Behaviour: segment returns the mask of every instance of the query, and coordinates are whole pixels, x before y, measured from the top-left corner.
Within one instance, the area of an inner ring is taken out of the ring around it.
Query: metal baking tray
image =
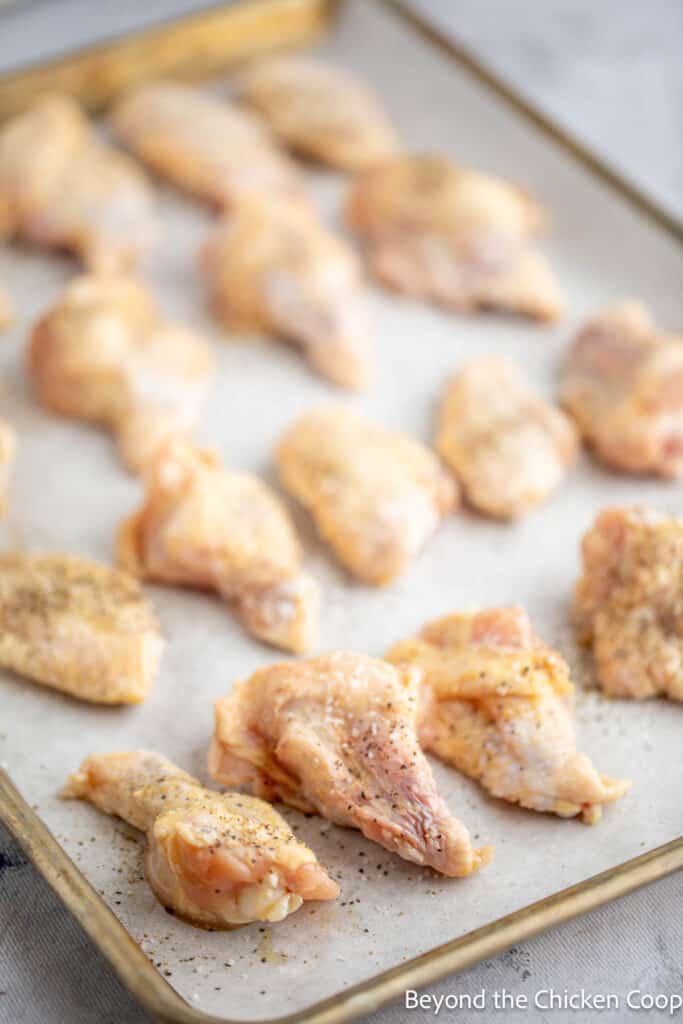
[[[578,567],[578,542],[599,508],[610,503],[645,503],[680,512],[681,485],[612,475],[585,455],[554,498],[516,526],[496,524],[464,512],[449,518],[399,583],[379,591],[350,582],[296,511],[309,563],[323,587],[321,650],[343,647],[377,654],[433,617],[458,608],[516,602],[526,605],[541,636],[568,656],[577,678],[580,745],[605,773],[634,777],[634,788],[594,828],[524,811],[490,799],[474,784],[439,764],[434,769],[446,798],[479,840],[496,844],[496,859],[486,870],[466,880],[447,880],[402,862],[352,832],[284,811],[342,883],[337,903],[309,906],[275,927],[254,925],[228,933],[198,931],[166,914],[141,878],[141,848],[132,829],[83,804],[56,799],[63,778],[91,751],[141,746],[158,749],[203,778],[215,699],[275,654],[247,638],[216,598],[178,590],[149,588],[168,642],[159,680],[145,705],[123,709],[90,707],[7,674],[0,676],[0,760],[10,773],[0,775],[0,816],[130,989],[154,1017],[173,1022],[271,1021],[331,1024],[367,1014],[408,987],[418,988],[683,866],[680,754],[683,707],[659,700],[644,705],[606,700],[591,688],[590,661],[576,647],[566,613]],[[517,181],[536,194],[553,216],[553,232],[545,245],[567,293],[568,315],[554,327],[495,317],[457,317],[369,287],[377,354],[377,374],[368,395],[351,399],[375,419],[429,440],[435,403],[446,376],[468,358],[490,351],[505,352],[520,363],[548,396],[555,391],[557,367],[568,338],[587,314],[623,296],[638,295],[672,330],[683,323],[681,228],[493,80],[489,74],[392,2],[357,0],[336,4],[269,2],[232,10],[238,24],[260,12],[267,39],[301,40],[328,17],[330,29],[314,49],[364,74],[384,98],[409,148],[442,150],[462,162]],[[19,429],[20,445],[8,516],[0,525],[0,546],[111,557],[116,524],[140,501],[140,485],[121,470],[111,440],[84,425],[51,417],[35,405],[21,363],[29,326],[75,270],[69,261],[14,247],[0,255],[0,273],[16,303],[18,322],[0,346],[0,411]],[[284,345],[225,338],[209,316],[195,257],[212,217],[198,205],[160,187],[165,243],[145,270],[165,309],[211,337],[220,368],[199,436],[232,463],[274,478],[271,459],[275,440],[294,415],[317,402],[339,397]],[[308,171],[311,187],[330,221],[336,222],[346,183],[334,174]],[[308,33],[288,31],[288,18],[309,10]],[[0,104],[13,88],[0,80]],[[44,85],[51,79],[45,70],[34,72]]]

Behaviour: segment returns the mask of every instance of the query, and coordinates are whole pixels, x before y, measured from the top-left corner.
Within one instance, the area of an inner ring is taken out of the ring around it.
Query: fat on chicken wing
[[[299,194],[296,171],[288,159],[276,146],[266,125],[256,117],[194,87],[171,81],[158,81],[141,87],[123,98],[113,110],[112,126],[119,138],[144,162],[179,188],[215,206],[226,207],[245,194],[269,192],[294,196]]]
[[[209,385],[212,360],[207,344],[192,332],[162,319],[145,287],[129,278],[85,276],[72,281],[55,304],[40,319],[33,330],[28,352],[28,367],[39,398],[47,408],[61,414],[101,423],[116,435],[123,460],[133,471],[141,471],[168,438],[192,433]]]
[[[239,81],[240,96],[265,117],[280,140],[295,151],[341,170],[356,171],[368,167],[393,154],[397,148],[395,132],[372,91],[353,74],[326,62],[294,56],[278,56],[265,59],[249,67]]]
[[[417,636],[397,644],[385,657],[399,667],[422,669],[428,696],[424,699],[419,738],[423,748],[477,781],[494,796],[531,809],[567,817],[581,815],[588,824],[600,819],[603,805],[621,797],[631,783],[598,774],[587,755],[577,753],[573,714],[573,688],[565,660],[536,637],[526,612],[518,607],[492,609],[470,614],[453,614],[425,626]]]
[[[470,503],[484,514],[505,519],[520,517],[542,502],[560,483],[568,466],[576,457],[578,446],[577,435],[571,420],[536,394],[515,364],[501,356],[485,356],[471,362],[450,379],[440,409],[435,446],[440,455],[457,476]]]
[[[306,661],[282,663],[259,670],[216,704],[215,734],[209,755],[209,773],[222,785],[246,786],[265,799],[281,800],[305,812],[315,811],[337,824],[358,828],[367,837],[412,862],[433,868],[448,876],[463,876],[477,870],[491,859],[492,848],[473,849],[466,827],[452,814],[437,791],[431,770],[418,744],[416,730],[420,699],[421,672],[399,671],[386,662],[356,654],[339,652]]]
[[[223,597],[248,631],[271,645],[299,653],[313,644],[317,625],[319,594],[316,582],[301,570],[301,548],[291,519],[278,497],[254,475],[226,468],[213,453],[195,448],[183,441],[171,441],[148,468],[146,497],[141,508],[120,527],[117,548],[120,563],[135,575],[162,583],[215,590]]]
[[[369,372],[368,316],[362,291],[360,267],[356,255],[348,244],[325,229],[311,210],[301,204],[260,197],[240,201],[206,244],[203,256],[217,315],[232,328],[271,332],[301,347],[314,369],[343,387],[360,388],[366,384]]]
[[[4,421],[0,420],[0,516],[4,513],[6,505],[6,498],[12,466],[15,457],[16,447],[16,435],[14,429]]]
[[[625,302],[602,313],[586,324],[576,338],[563,368],[561,387],[561,402],[575,419],[584,437],[599,458],[610,466],[632,473],[649,473],[671,478],[683,476],[683,337],[666,336],[658,333],[646,308],[637,302]]]
[[[83,700],[105,704],[139,703],[146,698],[156,675],[163,646],[157,623],[136,580],[126,573],[92,561],[65,555],[35,556],[12,553],[0,555],[0,666]]]
[[[151,887],[162,906],[194,925],[209,928],[228,928],[256,921],[280,922],[308,900],[334,899],[340,890],[318,862],[313,852],[295,837],[285,820],[265,801],[237,793],[218,794],[202,787],[200,783],[161,755],[143,750],[91,755],[68,781],[62,797],[86,799],[107,814],[118,816],[146,834],[145,871]]]
[[[583,572],[575,589],[574,613],[579,639],[592,648],[598,680],[605,692],[616,697],[643,699],[661,695],[683,702],[683,519],[660,514],[652,510],[635,508],[609,508],[600,512],[590,530],[585,534],[581,545]]]
[[[9,121],[0,132],[0,238],[16,236],[37,245],[71,251],[92,271],[120,272],[129,268],[154,239],[155,229],[151,189],[141,169],[127,156],[107,144],[96,135],[78,105],[67,96],[49,95],[40,99],[26,111]]]
[[[562,302],[555,279],[544,257],[532,246],[532,240],[544,224],[544,214],[524,192],[504,182],[460,167],[443,157],[427,155],[400,155],[361,174],[352,188],[347,209],[348,224],[368,242],[370,268],[379,279],[395,290],[463,312],[490,309],[505,311],[543,320],[555,319],[562,311]]]
[[[388,582],[401,573],[422,547],[439,522],[457,503],[457,486],[435,456],[415,440],[375,425],[353,409],[341,405],[311,411],[298,418],[286,431],[280,442],[277,453],[278,470],[284,487],[311,512],[321,537],[332,547],[338,558],[355,576],[375,586]]]

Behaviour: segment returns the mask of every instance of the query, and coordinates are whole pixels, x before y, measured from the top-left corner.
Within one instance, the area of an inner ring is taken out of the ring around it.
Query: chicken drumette
[[[4,421],[0,420],[0,516],[4,513],[6,502],[6,497],[12,465],[14,460],[16,448],[16,437],[14,429]]]
[[[116,435],[123,459],[132,470],[141,470],[169,438],[192,432],[208,387],[212,361],[207,344],[188,330],[161,319],[145,287],[128,278],[88,276],[72,282],[54,306],[36,323],[27,355],[30,373],[41,401],[54,412],[103,424]]]
[[[349,245],[326,230],[311,210],[302,204],[260,197],[240,201],[206,244],[203,255],[216,313],[231,328],[270,332],[303,348],[310,363],[320,373],[343,387],[360,388],[366,383],[369,372],[368,320],[357,257]]]
[[[607,310],[584,326],[571,348],[563,370],[561,388],[561,401],[575,419],[583,435],[600,459],[618,469],[636,473],[651,473],[666,477],[679,477],[683,472],[683,337],[668,337],[657,332],[647,310],[639,303],[627,302]]]
[[[335,823],[360,829],[364,835],[413,863],[430,866],[448,876],[463,876],[477,870],[491,858],[491,848],[473,850],[467,829],[450,811],[436,789],[431,769],[419,746],[416,731],[420,699],[421,672],[400,671],[382,660],[341,652],[306,661],[277,664],[256,672],[216,705],[216,729],[209,757],[209,773],[223,785],[247,786],[266,799],[281,800],[305,812],[316,811]]]
[[[429,624],[415,637],[397,644],[385,657],[399,667],[422,669],[426,689],[419,735],[423,748],[474,779],[495,796],[534,810],[570,817],[580,814],[589,824],[599,820],[603,804],[620,798],[630,783],[599,775],[586,755],[577,754],[573,715],[573,688],[565,661],[535,636],[527,614],[521,608],[498,608],[471,614],[454,614]]]
[[[143,173],[131,159],[99,139],[76,103],[66,96],[53,95],[41,98],[25,112],[10,120],[0,132],[0,238],[16,236],[35,244],[74,252],[87,268],[94,271],[119,272],[128,268],[149,244],[154,234],[151,189]]]
[[[208,928],[227,928],[255,921],[280,922],[308,900],[329,900],[338,896],[338,887],[321,866],[312,851],[295,837],[285,820],[266,802],[237,793],[218,794],[202,787],[198,781],[158,754],[141,750],[89,756],[67,783],[62,796],[87,800],[106,813],[120,817],[147,834],[145,865],[147,879],[162,905],[192,924]]]
[[[270,644],[292,651],[304,651],[314,642],[319,600],[317,583],[301,569],[301,551],[296,532],[283,504],[265,484],[250,474],[226,468],[214,454],[178,441],[170,443],[149,467],[146,498],[141,509],[122,525],[118,540],[118,556],[121,563],[134,574],[157,582],[217,590],[249,632]]]
[[[558,317],[562,305],[555,280],[543,256],[533,247],[532,240],[544,224],[544,214],[524,192],[509,184],[460,167],[445,158],[426,155],[408,155],[392,158],[363,173],[352,188],[346,216],[352,228],[368,241],[370,266],[377,277],[395,290],[436,302],[457,311],[495,309],[545,320]]]
[[[543,400],[529,385],[515,364],[498,355],[475,359],[454,376],[448,385],[441,405],[435,447],[457,476],[470,503],[484,514],[507,519],[517,518],[544,500],[558,485],[577,452],[577,435],[572,423],[562,412]]]
[[[440,519],[457,504],[457,487],[434,455],[413,439],[381,428],[348,407],[329,407],[307,413],[293,423],[282,438],[277,453],[279,473],[285,487],[312,513],[320,535],[331,545],[340,561],[360,579],[375,585],[390,581],[404,570],[436,527]]]

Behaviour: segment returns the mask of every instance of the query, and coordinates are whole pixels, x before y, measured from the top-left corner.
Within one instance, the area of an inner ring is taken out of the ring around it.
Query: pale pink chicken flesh
[[[467,829],[450,811],[437,790],[429,764],[420,749],[416,734],[420,697],[420,672],[398,670],[384,661],[350,653],[338,652],[311,660],[276,664],[256,672],[216,704],[215,733],[209,756],[209,774],[224,786],[244,786],[265,799],[281,800],[305,812],[315,811],[337,824],[360,829],[364,835],[411,862],[431,867],[448,876],[465,876],[490,861],[492,848],[473,849]]]
[[[62,795],[66,798],[84,798],[106,813],[120,817],[148,835],[145,862],[147,879],[161,904],[194,925],[210,928],[228,928],[256,921],[279,922],[300,907],[305,900],[333,900],[340,891],[308,847],[296,838],[285,820],[266,802],[238,793],[219,794],[202,787],[199,782],[160,755],[142,750],[91,755],[68,781]]]

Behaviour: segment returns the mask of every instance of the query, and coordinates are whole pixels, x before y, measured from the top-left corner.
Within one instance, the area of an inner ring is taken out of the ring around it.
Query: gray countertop
[[[489,65],[678,216],[683,215],[683,6],[679,0],[657,0],[647,5],[631,0],[544,0],[483,0],[413,0],[414,4],[476,51]],[[666,1012],[629,1009],[626,995],[635,990],[654,995],[683,994],[681,951],[683,944],[683,904],[679,877],[675,876],[480,965],[429,990],[430,996],[486,995],[487,1009],[457,1012],[445,1006],[435,1018],[435,1004],[411,1010],[400,1004],[376,1013],[366,1024],[425,1023],[434,1019],[491,1022],[499,1019],[567,1024],[597,1019],[614,1024],[630,1020],[664,1020]],[[0,1024],[140,1024],[147,1019],[131,1000],[106,963],[0,829]],[[621,1006],[611,1011],[534,1008],[534,998],[548,1004],[550,987],[561,996],[563,992],[616,996]],[[503,990],[528,999],[529,1008],[494,1010],[492,993]],[[646,821],[633,826],[646,829]]]

